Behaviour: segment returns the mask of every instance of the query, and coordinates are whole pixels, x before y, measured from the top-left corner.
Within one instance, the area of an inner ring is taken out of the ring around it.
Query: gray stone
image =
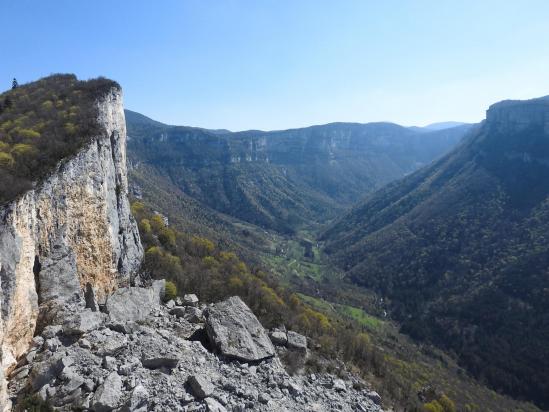
[[[74,358],[73,358],[69,356],[62,356],[57,362],[57,367],[59,371],[59,373],[63,371],[64,369],[74,365],[75,361]]]
[[[143,320],[158,303],[155,291],[151,288],[127,287],[129,288],[120,288],[107,298],[106,306],[106,310],[110,317],[111,321],[116,321],[123,322]]]
[[[132,391],[130,398],[128,408],[129,406],[129,411],[134,412],[146,412],[148,409],[148,404],[149,394],[144,385],[138,384]]]
[[[206,330],[210,341],[218,352],[226,357],[238,359],[244,361],[257,361],[274,356],[275,352],[274,348],[264,329],[255,316],[239,297],[231,297],[231,298],[208,307],[205,312],[205,316]]]
[[[142,358],[141,362],[143,366],[149,369],[167,368],[172,369],[176,367],[179,361],[179,356],[175,355],[156,353],[157,354],[149,353],[145,353]]]
[[[211,382],[202,376],[193,375],[189,377],[187,381],[194,395],[198,398],[202,399],[207,397],[211,395],[215,389]]]
[[[112,335],[104,335],[103,341],[98,345],[98,354],[101,356],[116,356],[120,352],[126,347],[128,342],[126,336],[118,333],[114,333],[109,331]]]
[[[307,352],[307,341],[306,337],[296,332],[292,331],[288,331],[287,334],[287,347],[296,350],[303,352]]]
[[[28,363],[32,363],[37,354],[37,350],[33,350],[29,351],[25,357],[25,358]]]
[[[82,387],[83,387],[84,390],[88,392],[93,392],[95,388],[95,384],[93,380],[91,379],[85,379]]]
[[[333,382],[333,389],[336,391],[340,392],[344,392],[347,390],[345,382],[341,379],[334,379]]]
[[[185,316],[184,314],[185,319],[191,323],[201,323],[203,320],[203,313],[199,308],[191,306],[187,306],[185,310]]]
[[[371,400],[377,405],[381,405],[382,401],[382,399],[380,395],[375,391],[371,391],[367,393],[367,397]]]
[[[208,397],[204,399],[207,409],[208,412],[227,412],[227,409],[219,402],[215,399],[210,397]]]
[[[44,343],[45,339],[41,336],[34,336],[31,343],[32,347],[37,348],[41,347]]]
[[[288,338],[285,332],[278,330],[274,329],[276,330],[271,331],[269,335],[270,339],[271,339],[272,343],[278,346],[286,346],[287,342],[288,342]]]
[[[117,370],[117,362],[115,358],[110,356],[105,356],[103,359],[102,363],[102,367],[105,369],[110,371]]]
[[[186,307],[180,306],[176,306],[171,309],[170,309],[169,313],[172,315],[174,315],[181,318],[185,317],[186,311]]]
[[[52,398],[56,395],[57,391],[57,388],[49,385],[44,385],[46,386],[42,389],[45,389],[46,394],[47,398]]]
[[[122,381],[119,375],[115,372],[111,372],[106,378],[105,380],[99,387],[95,393],[93,400],[92,410],[98,412],[107,412],[112,410],[118,408],[122,394]]]
[[[260,392],[258,398],[259,402],[263,403],[264,404],[268,404],[271,399],[269,395],[263,392]]]
[[[78,342],[79,346],[84,349],[91,349],[91,344],[87,339],[83,338],[80,338]]]
[[[130,321],[126,322],[121,322],[116,321],[112,322],[109,322],[106,326],[110,329],[117,332],[125,334],[130,334],[135,332],[139,329],[139,325],[135,322]]]
[[[91,284],[88,282],[85,289],[84,295],[86,308],[88,308],[94,312],[98,312],[99,308],[96,297],[95,296],[95,292]]]
[[[198,306],[199,301],[198,297],[194,294],[185,294],[183,298],[183,305],[186,306]]]
[[[69,357],[62,357],[56,354],[56,355],[50,357],[44,362],[40,363],[33,368],[30,377],[31,384],[34,391],[38,391],[42,387],[50,382],[60,374],[66,367],[70,367],[74,362],[73,358]]]
[[[57,232],[58,242],[52,249],[50,255],[41,259],[41,268],[39,274],[39,295],[42,302],[47,302],[54,301],[61,303],[80,297],[80,283],[77,273],[76,260],[74,251],[67,246],[66,239],[62,238],[61,234]]]
[[[56,352],[57,350],[61,345],[61,341],[56,337],[53,338],[49,339],[48,338],[45,342],[44,347],[48,350],[52,352]]]
[[[121,375],[128,376],[130,375],[132,371],[134,366],[131,364],[127,363],[127,364],[120,365],[118,368],[118,373]]]
[[[38,398],[44,401],[46,401],[48,397],[47,391],[49,387],[49,385],[44,385],[36,392],[36,396],[38,396]]]
[[[174,300],[173,299],[169,300],[166,304],[166,308],[167,307],[170,309],[174,307],[176,306],[174,305],[176,305]]]
[[[73,374],[73,376],[69,378],[63,386],[63,390],[64,390],[66,394],[71,393],[82,386],[84,382],[83,378],[75,374]]]
[[[160,279],[162,280],[156,280],[152,282],[152,288],[154,292],[154,297],[157,302],[157,304],[159,304],[164,301],[165,297],[165,289],[166,283],[165,279]]]
[[[63,325],[63,329],[66,334],[73,335],[80,335],[91,331],[99,328],[103,323],[103,315],[99,312],[94,312],[90,309],[87,308],[79,312],[74,313],[67,317]]]
[[[26,365],[13,371],[12,374],[14,380],[20,380],[26,378],[29,374],[30,370],[30,366],[28,365]]]
[[[49,325],[44,328],[44,329],[41,334],[44,338],[49,339],[53,338],[62,332],[63,328],[59,325]]]

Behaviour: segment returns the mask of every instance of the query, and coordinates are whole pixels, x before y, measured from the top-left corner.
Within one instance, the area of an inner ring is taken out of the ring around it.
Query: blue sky
[[[56,72],[72,72],[83,78],[106,76],[117,80],[124,88],[126,107],[167,123],[236,130],[256,128],[279,129],[338,121],[391,121],[406,125],[422,125],[437,121],[456,120],[473,122],[481,120],[489,104],[507,98],[527,98],[549,94],[549,0],[498,1],[486,0],[347,1],[343,0],[148,0],[52,0],[48,1],[0,0],[0,25],[3,35],[0,44],[0,84],[7,89],[14,75],[23,83]]]

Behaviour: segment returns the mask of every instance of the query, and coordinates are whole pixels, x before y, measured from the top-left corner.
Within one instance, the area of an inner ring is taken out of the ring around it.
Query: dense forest
[[[544,120],[549,112],[549,102],[545,100],[497,104],[489,112],[488,119],[470,139],[437,163],[383,189],[372,196],[325,232],[326,250],[354,282],[374,289],[389,301],[393,316],[402,322],[402,330],[417,339],[434,343],[457,354],[461,362],[479,379],[497,390],[519,398],[533,400],[543,407],[548,407],[549,341],[549,305],[547,284],[549,277],[549,246],[546,235],[549,230],[549,164],[549,142]]]
[[[19,86],[15,84],[13,89],[0,94],[0,203],[10,200],[32,187],[33,183],[39,180],[52,171],[59,161],[73,154],[91,138],[101,133],[97,120],[97,108],[96,101],[113,87],[119,88],[118,83],[102,78],[86,81],[80,81],[73,75],[51,75],[35,82]]]

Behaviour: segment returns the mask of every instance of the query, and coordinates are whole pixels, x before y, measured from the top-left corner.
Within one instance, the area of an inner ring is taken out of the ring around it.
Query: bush
[[[54,410],[52,406],[48,402],[43,400],[36,395],[29,395],[24,398],[15,405],[15,411],[20,412],[53,412]]]
[[[45,177],[62,160],[73,155],[94,137],[100,135],[104,132],[97,121],[98,115],[97,99],[112,89],[121,87],[114,82],[106,79],[98,79],[87,81],[80,81],[73,75],[54,75],[0,94],[1,109],[0,114],[0,203],[8,201],[27,190],[37,181]]]
[[[424,410],[427,412],[444,412],[444,410],[442,406],[435,400],[424,404]]]
[[[165,285],[165,300],[168,301],[176,298],[177,296],[177,288],[175,284],[171,281],[167,281]]]

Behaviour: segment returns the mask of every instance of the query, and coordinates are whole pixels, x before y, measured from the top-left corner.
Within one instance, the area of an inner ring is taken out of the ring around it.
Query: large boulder
[[[188,383],[191,388],[193,393],[197,398],[201,399],[206,398],[211,395],[215,389],[211,382],[203,376],[197,375],[193,375],[188,378]]]
[[[199,301],[198,297],[194,294],[185,294],[183,298],[183,305],[186,306],[194,306],[194,307],[198,306]]]
[[[167,345],[165,339],[159,334],[153,333],[151,334],[143,334],[139,337],[142,344],[141,353],[141,362],[144,367],[150,369],[156,369],[163,368],[172,369],[176,367],[182,355],[180,351],[171,345]]]
[[[288,338],[286,332],[281,330],[275,329],[269,333],[270,338],[273,343],[274,344],[278,346],[286,346],[288,341]]]
[[[152,282],[152,286],[151,286],[154,292],[154,297],[158,304],[159,304],[164,301],[166,288],[166,280],[164,279],[159,279],[161,280],[156,280]]]
[[[142,385],[138,384],[133,390],[129,400],[129,404],[127,409],[132,412],[146,412],[148,409],[149,398],[149,394],[146,388]]]
[[[232,297],[224,301],[209,306],[205,312],[205,317],[206,329],[210,342],[219,353],[229,358],[233,358],[246,362],[258,361],[275,355],[275,350],[263,327],[252,312],[242,300],[238,297]]]
[[[66,334],[75,335],[80,335],[89,332],[98,328],[102,325],[104,315],[99,312],[94,312],[89,307],[78,312],[72,313],[67,316],[63,324],[63,330]]]
[[[153,307],[157,306],[159,301],[158,292],[151,288],[131,287],[119,289],[109,296],[106,303],[106,310],[112,321],[126,322],[131,321],[135,322],[143,319],[149,315]]]
[[[68,356],[63,356],[60,354],[56,354],[50,357],[44,362],[39,364],[35,367],[33,367],[30,377],[30,381],[32,385],[33,390],[37,391],[41,388],[55,379],[65,369],[73,365],[74,359]]]
[[[287,334],[287,347],[289,348],[300,352],[307,353],[307,341],[306,337],[296,332],[292,331],[288,331]]]
[[[122,398],[122,381],[119,375],[115,372],[111,372],[106,378],[102,385],[96,390],[93,400],[92,410],[96,412],[106,412],[111,411],[119,407],[121,396]]]

